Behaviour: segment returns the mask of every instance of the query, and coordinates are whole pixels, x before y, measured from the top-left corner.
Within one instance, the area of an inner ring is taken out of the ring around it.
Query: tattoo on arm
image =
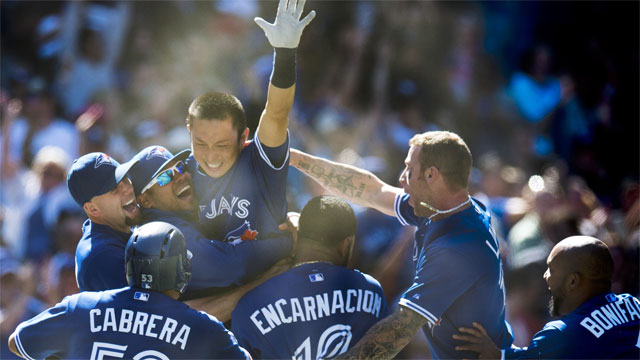
[[[359,342],[345,353],[335,359],[391,359],[411,341],[415,334],[427,320],[416,312],[402,307],[401,307],[392,314],[372,326]]]
[[[319,164],[311,164],[300,160],[297,165],[298,168],[314,179],[319,182],[329,190],[333,191],[342,196],[350,198],[361,198],[366,184],[362,181],[358,186],[354,185],[354,176],[361,175],[354,171],[340,169],[336,169],[330,166],[325,167]]]

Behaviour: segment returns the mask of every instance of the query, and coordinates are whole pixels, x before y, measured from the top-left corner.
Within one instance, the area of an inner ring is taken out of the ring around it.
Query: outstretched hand
[[[255,22],[264,32],[271,45],[275,48],[297,48],[304,28],[312,21],[316,13],[312,10],[307,16],[300,20],[306,0],[280,0],[275,20],[273,24],[269,23],[261,17],[254,18]]]
[[[478,359],[501,359],[501,351],[494,343],[487,333],[483,326],[477,322],[473,322],[474,328],[459,328],[460,334],[452,334],[452,338],[466,342],[466,344],[456,346],[455,349],[459,351],[470,351],[478,353]]]

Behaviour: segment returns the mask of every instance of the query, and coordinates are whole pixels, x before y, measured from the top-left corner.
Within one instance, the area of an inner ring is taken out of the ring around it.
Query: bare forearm
[[[384,183],[369,171],[361,169],[348,165],[335,162],[307,154],[291,148],[290,159],[290,165],[296,168],[320,184],[327,190],[334,195],[362,206],[372,207],[376,207],[374,203],[374,196],[380,194]]]
[[[261,142],[265,145],[272,147],[280,146],[286,139],[286,133],[288,126],[288,118],[293,102],[295,90],[295,85],[286,89],[282,89],[270,84],[268,92],[268,96],[266,105],[261,117],[257,132]]]
[[[335,359],[391,359],[411,341],[415,334],[426,321],[423,317],[410,310],[400,308],[396,312],[380,321],[370,328],[361,340],[353,347]]]

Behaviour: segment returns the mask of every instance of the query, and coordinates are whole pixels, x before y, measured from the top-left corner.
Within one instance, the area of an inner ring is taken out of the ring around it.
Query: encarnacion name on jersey
[[[381,296],[369,290],[357,289],[349,289],[347,290],[334,290],[332,294],[328,293],[317,294],[314,296],[306,296],[301,298],[280,299],[272,303],[253,312],[250,318],[255,326],[259,329],[262,334],[266,334],[276,327],[286,323],[312,321],[327,316],[338,313],[345,313],[364,312],[379,317],[382,300]]]

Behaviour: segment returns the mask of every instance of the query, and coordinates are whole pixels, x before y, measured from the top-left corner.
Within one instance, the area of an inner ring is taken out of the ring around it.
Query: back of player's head
[[[431,166],[436,167],[445,180],[447,185],[453,190],[465,189],[468,185],[469,176],[472,165],[472,156],[470,151],[463,139],[455,133],[444,131],[430,131],[420,134],[416,134],[409,142],[410,146],[420,147],[419,159],[421,166],[421,172],[423,172]]]
[[[299,221],[299,228],[298,235],[300,243],[307,241],[313,241],[319,243],[328,247],[332,247],[339,244],[346,238],[355,235],[356,231],[356,220],[355,215],[350,205],[345,201],[333,196],[322,195],[313,198],[302,209]]]
[[[186,247],[186,243],[183,235],[179,229],[170,224],[162,222],[151,222],[137,228],[131,236],[127,244],[125,254],[127,281],[130,286],[147,290],[163,291],[176,290],[182,293],[188,284],[191,274],[191,256]]]
[[[230,94],[219,92],[208,92],[195,99],[191,104],[188,111],[188,115],[186,119],[187,125],[192,126],[195,119],[204,120],[223,120],[229,115],[232,120],[234,129],[236,129],[238,134],[238,141],[246,127],[246,119],[245,112],[240,101],[234,96]]]

